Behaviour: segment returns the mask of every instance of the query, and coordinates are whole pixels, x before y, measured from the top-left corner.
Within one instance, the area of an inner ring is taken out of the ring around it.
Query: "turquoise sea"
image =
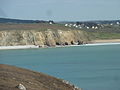
[[[56,48],[52,48],[38,49],[18,50],[0,50],[0,64],[6,64],[18,66],[24,68],[26,68],[41,72],[63,79],[67,80],[79,87],[83,88],[83,90],[120,90],[120,45],[106,45],[104,46],[82,46],[76,47]]]

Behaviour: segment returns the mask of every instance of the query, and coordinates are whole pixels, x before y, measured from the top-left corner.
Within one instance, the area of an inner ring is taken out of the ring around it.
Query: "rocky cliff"
[[[87,43],[89,41],[89,37],[86,32],[85,32],[78,30],[55,30],[49,29],[44,31],[38,30],[6,30],[0,31],[0,46],[7,46],[22,45],[33,45],[46,46],[44,45],[50,46],[61,45],[65,45],[78,44]]]

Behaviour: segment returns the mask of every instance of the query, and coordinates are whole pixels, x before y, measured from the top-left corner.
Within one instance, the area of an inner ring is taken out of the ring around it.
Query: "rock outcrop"
[[[63,80],[52,77],[51,76],[40,73],[33,71],[25,69],[19,68],[12,66],[0,64],[0,90],[81,90],[81,89],[74,86],[75,85],[70,84]]]
[[[78,42],[78,44],[87,43],[90,41],[88,34],[86,32],[78,30],[69,30],[71,29],[65,30],[56,30],[48,29],[43,31],[39,30],[1,30],[0,33],[0,46],[10,46],[25,45],[32,45],[47,46],[65,45],[77,44]]]
[[[26,90],[26,87],[20,83],[20,84],[15,87],[19,89],[22,90]]]

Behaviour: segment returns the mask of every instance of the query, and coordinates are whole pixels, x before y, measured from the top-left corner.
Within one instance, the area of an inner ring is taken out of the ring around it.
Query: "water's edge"
[[[25,45],[11,46],[0,46],[0,50],[14,49],[32,49],[41,48],[53,48],[66,47],[72,47],[85,46],[95,46],[108,45],[120,45],[120,42],[116,43],[95,43],[89,44],[75,45],[64,45],[66,46],[61,45],[53,47],[50,46],[50,47],[49,46],[41,47],[34,45]]]

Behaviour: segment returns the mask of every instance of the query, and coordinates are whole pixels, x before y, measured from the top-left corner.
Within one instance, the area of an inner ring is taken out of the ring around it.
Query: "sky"
[[[120,19],[120,0],[0,0],[0,17],[3,18],[9,18],[22,19],[31,20],[29,19],[36,20],[46,20],[63,21],[80,21],[97,20],[115,20]]]

